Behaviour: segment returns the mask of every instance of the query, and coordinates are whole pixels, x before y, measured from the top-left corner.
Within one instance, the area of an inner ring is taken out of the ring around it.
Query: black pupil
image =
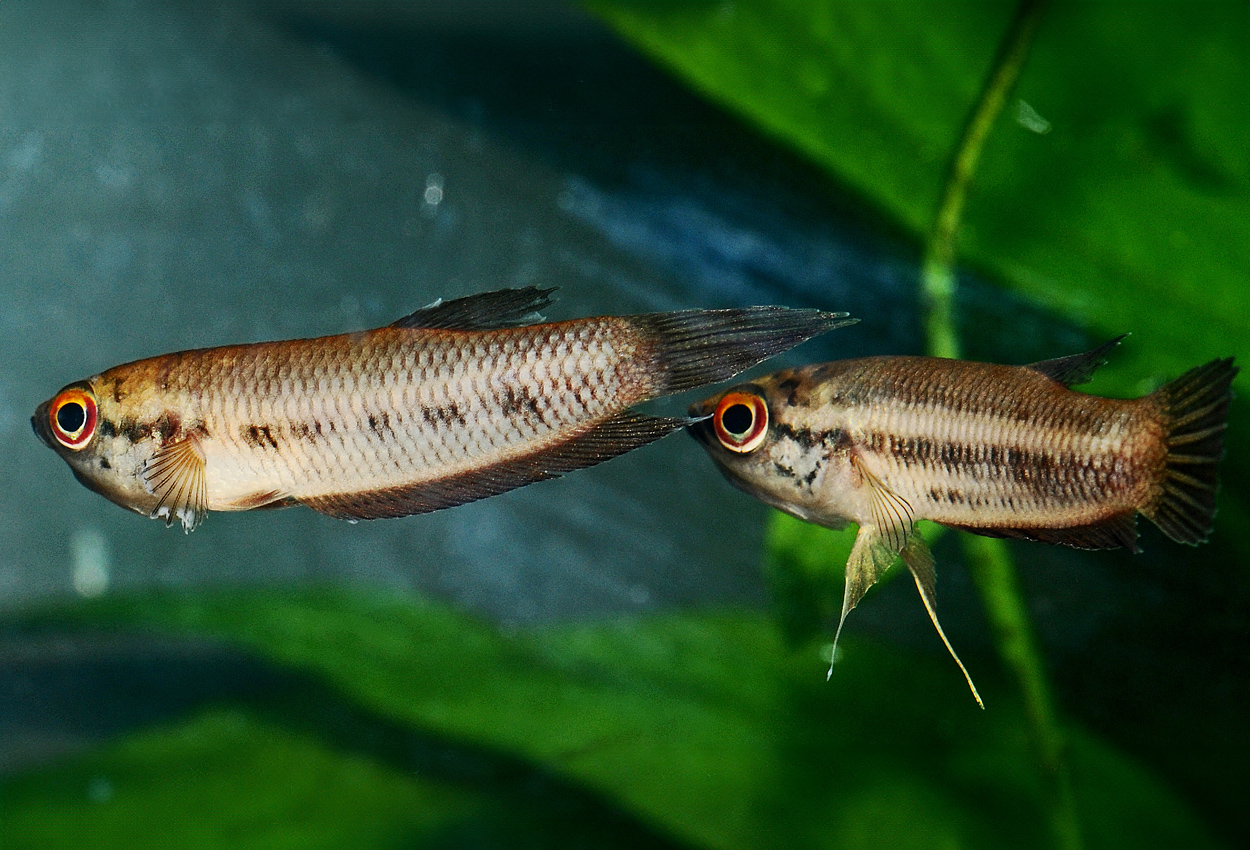
[[[82,405],[76,402],[68,402],[57,409],[56,419],[59,426],[64,432],[72,434],[80,430],[86,422],[86,413]]]
[[[751,408],[744,404],[734,404],[725,409],[722,415],[722,425],[726,432],[739,436],[744,434],[751,429],[755,417]]]

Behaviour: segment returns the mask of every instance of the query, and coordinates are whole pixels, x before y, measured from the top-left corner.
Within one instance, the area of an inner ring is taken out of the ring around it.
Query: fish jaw
[[[77,385],[87,388],[93,393],[98,406],[96,431],[84,445],[76,449],[63,445],[53,436],[49,412],[55,396],[39,405],[31,419],[32,428],[39,439],[65,461],[75,478],[84,486],[121,507],[147,516],[156,508],[157,500],[143,485],[142,469],[151,456],[159,438],[156,433],[144,440],[134,440],[117,427],[121,414],[110,381],[104,376],[96,376]]]

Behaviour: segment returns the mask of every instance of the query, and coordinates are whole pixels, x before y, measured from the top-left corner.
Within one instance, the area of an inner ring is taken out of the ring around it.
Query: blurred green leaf
[[[1237,0],[1183,3],[1061,2],[1052,3],[1016,92],[1020,100],[989,138],[965,212],[960,255],[1007,285],[1103,334],[1134,333],[1093,387],[1095,391],[1137,394],[1212,357],[1243,351],[1250,328],[1250,144],[1250,6]],[[921,237],[931,226],[949,157],[994,57],[1014,5],[996,0],[833,2],[806,0],[652,0],[590,0],[589,5],[628,38],[700,89],[815,160]]]
[[[357,756],[329,751],[319,742],[278,730],[236,711],[219,710],[172,728],[145,731],[103,751],[58,769],[28,775],[0,784],[0,830],[6,850],[68,848],[263,848],[390,848],[412,842],[472,808],[469,795],[419,782]]]
[[[858,641],[829,683],[816,653],[789,654],[771,620],[754,612],[668,615],[520,631],[508,635],[441,606],[310,592],[104,600],[24,627],[143,627],[222,636],[280,664],[315,675],[367,710],[436,735],[516,754],[613,799],[663,830],[698,846],[736,848],[788,846],[871,847],[1042,847],[1047,843],[1043,804],[1018,705],[992,683],[984,689],[992,712],[977,711],[946,656],[912,656]],[[1099,847],[1210,847],[1214,843],[1187,807],[1140,767],[1086,734],[1076,731],[1072,755],[1082,816]],[[124,827],[132,830],[145,814],[144,799],[167,819],[196,818],[229,825],[256,806],[257,785],[276,783],[293,761],[278,751],[277,764],[253,764],[258,784],[241,784],[237,801],[224,793],[209,806],[200,785],[162,782],[166,769],[183,763],[175,745],[166,766],[145,760],[162,745],[141,736],[109,756],[112,773],[144,777]],[[67,846],[78,829],[99,829],[102,812],[81,795],[82,781],[99,767],[91,760],[39,778],[21,778],[1,791],[8,816],[42,824],[43,847]],[[412,815],[391,813],[407,792],[382,775],[383,796],[369,811],[373,823],[393,821],[411,829]],[[185,773],[198,776],[205,759],[189,757]],[[80,789],[73,795],[35,793],[41,788]],[[302,816],[276,806],[273,819]],[[345,769],[330,758],[327,773]]]

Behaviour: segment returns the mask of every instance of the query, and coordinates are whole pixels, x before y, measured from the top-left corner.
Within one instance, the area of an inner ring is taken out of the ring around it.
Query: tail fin
[[[794,309],[782,307],[750,307],[724,310],[692,310],[630,316],[629,320],[650,334],[657,347],[657,361],[664,371],[664,392],[673,393],[725,380],[764,360],[829,330],[855,323],[858,319],[848,319],[846,313],[830,313],[812,309]]]
[[[1174,541],[1190,544],[1204,543],[1210,533],[1215,512],[1215,496],[1218,480],[1218,464],[1224,454],[1224,440],[1232,382],[1239,369],[1233,365],[1233,358],[1217,359],[1195,368],[1157,390],[1154,394],[1163,409],[1167,451],[1158,496],[1142,512]]]

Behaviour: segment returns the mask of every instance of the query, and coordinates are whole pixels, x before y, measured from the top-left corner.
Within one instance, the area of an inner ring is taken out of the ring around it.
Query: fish
[[[531,323],[552,300],[551,289],[531,287],[480,293],[424,307],[382,328],[317,338],[244,344],[177,352],[124,364],[68,385],[37,407],[31,422],[36,435],[65,461],[81,484],[121,506],[191,532],[210,511],[238,511],[300,504],[330,516],[351,520],[397,517],[449,508],[599,463],[665,436],[688,423],[684,418],[645,415],[631,408],[647,400],[720,381],[823,332],[851,323],[846,314],[780,307],[695,310]]]
[[[915,356],[879,356],[822,363],[781,371],[734,387],[689,407],[689,429],[732,485],[800,519],[839,530],[852,522],[859,527],[846,566],[843,603],[833,649],[849,613],[899,556],[910,571],[932,623],[982,708],[975,685],[942,629],[937,614],[934,559],[915,525],[920,518],[984,536],[1030,540],[1085,549],[1125,548],[1139,553],[1136,516],[1142,514],[1176,542],[1198,545],[1211,534],[1232,382],[1238,370],[1231,357],[1213,360],[1138,399],[1101,398],[1070,389],[1089,380],[1123,336],[1086,353],[1019,366]]]

